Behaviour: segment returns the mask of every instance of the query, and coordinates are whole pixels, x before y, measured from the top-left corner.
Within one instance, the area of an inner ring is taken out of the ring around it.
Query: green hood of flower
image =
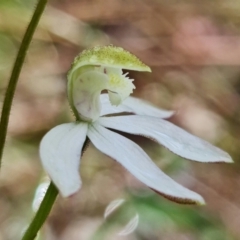
[[[84,121],[94,121],[99,117],[101,108],[99,98],[102,90],[108,90],[110,102],[114,105],[118,105],[131,94],[135,87],[132,82],[134,81],[128,78],[127,74],[123,74],[122,69],[141,71],[151,71],[149,67],[139,60],[136,56],[125,50],[119,47],[109,46],[104,46],[102,47],[95,47],[91,49],[85,50],[76,57],[68,73],[68,95],[70,104],[77,118]]]

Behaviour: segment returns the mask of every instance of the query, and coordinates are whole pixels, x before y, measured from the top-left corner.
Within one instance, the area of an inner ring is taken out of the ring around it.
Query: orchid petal
[[[145,184],[165,197],[176,202],[182,203],[197,204],[203,204],[204,202],[203,198],[196,193],[189,190],[175,182],[171,178],[166,175],[153,163],[149,157],[138,145],[124,137],[107,129],[96,123],[94,123],[89,127],[88,136],[97,149],[109,156],[115,159],[127,169],[131,173],[138,179]]]
[[[164,110],[154,106],[148,102],[134,97],[129,97],[122,103],[126,106],[132,109],[137,115],[141,115],[152,116],[160,118],[167,118],[171,117],[174,113],[174,111]]]
[[[205,141],[193,135],[173,124],[165,120],[153,117],[145,116],[119,116],[117,117],[101,118],[97,121],[103,126],[125,132],[129,133],[134,134],[142,135],[154,140],[161,144],[176,154],[184,158],[201,162],[233,162],[229,154]]]
[[[101,116],[110,114],[114,114],[124,112],[133,112],[132,109],[129,108],[124,105],[123,103],[118,106],[113,106],[110,102],[108,95],[109,94],[101,94],[100,96],[101,112]]]
[[[122,104],[117,107],[111,105],[108,98],[107,94],[101,94],[100,96],[100,100],[102,105],[101,116],[109,114],[112,114],[124,112],[129,112],[134,113],[138,115],[143,115],[156,117],[163,118],[167,118],[171,117],[174,113],[174,111],[171,111],[160,109],[154,106],[146,101],[133,97],[129,97],[125,99],[122,103]]]
[[[133,83],[132,84],[133,80],[128,78],[125,74],[123,75],[111,74],[111,73],[107,76],[109,76],[109,80],[107,89],[109,94],[109,99],[112,104],[117,106],[123,102],[133,91],[135,88],[134,84]]]
[[[40,155],[43,166],[61,193],[63,197],[67,197],[73,194],[79,190],[81,186],[81,180],[79,174],[79,168],[81,153],[84,142],[86,138],[87,129],[88,125],[85,123],[70,123],[66,124],[62,124],[51,129],[44,137],[41,142],[40,147]]]
[[[73,101],[74,108],[72,109],[76,109],[78,114],[80,118],[81,119],[85,121],[94,121],[99,117],[101,108],[100,101],[99,97],[102,90],[106,89],[107,83],[107,76],[104,74],[100,72],[92,71],[88,71],[83,73],[72,83],[72,88],[71,97],[69,96]]]

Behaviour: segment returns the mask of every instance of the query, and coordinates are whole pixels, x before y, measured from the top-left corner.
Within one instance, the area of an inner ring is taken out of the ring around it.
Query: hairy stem
[[[51,182],[48,188],[44,198],[33,220],[26,231],[22,239],[23,240],[33,240],[36,236],[39,230],[42,226],[48,216],[55,201],[58,194],[58,191],[53,183]]]
[[[7,89],[4,101],[1,115],[0,128],[0,168],[1,166],[1,161],[3,153],[4,146],[6,138],[10,112],[15,91],[18,79],[25,59],[26,54],[28,49],[34,33],[37,26],[40,18],[44,10],[47,3],[47,0],[39,0],[39,1],[36,8],[31,20],[28,26],[24,36],[17,55],[13,68]]]

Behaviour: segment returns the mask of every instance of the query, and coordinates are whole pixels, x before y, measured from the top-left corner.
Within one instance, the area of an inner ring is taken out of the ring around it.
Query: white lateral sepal
[[[97,121],[103,126],[125,132],[132,134],[141,135],[148,137],[156,141],[174,153],[184,158],[201,162],[232,162],[230,155],[224,151],[201,139],[191,134],[177,126],[165,120],[158,118],[146,116],[118,116],[116,117],[102,117]]]
[[[149,187],[166,197],[180,203],[204,204],[204,200],[201,196],[194,192],[185,188],[174,181],[169,177],[162,172],[152,161],[149,157],[138,145],[124,137],[107,129],[103,127],[96,122],[89,127],[88,136],[96,148],[107,155],[116,160],[121,164],[132,174],[138,179]]]
[[[59,190],[63,197],[67,197],[73,194],[79,190],[81,186],[81,180],[79,174],[79,167],[81,155],[82,148],[86,138],[87,129],[88,125],[85,123],[80,123],[72,123],[62,124],[55,127],[48,132],[44,137],[41,142],[40,147],[40,155],[43,166]]]

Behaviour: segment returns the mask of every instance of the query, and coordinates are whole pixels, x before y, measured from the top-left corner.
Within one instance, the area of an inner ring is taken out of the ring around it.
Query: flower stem
[[[33,220],[26,231],[23,237],[22,236],[22,240],[33,240],[36,236],[39,230],[42,226],[48,216],[55,201],[58,194],[58,191],[54,184],[51,182],[48,188],[44,198]]]
[[[47,0],[39,0],[39,1],[36,8],[31,20],[28,26],[24,36],[17,55],[13,68],[7,89],[2,109],[0,125],[0,168],[1,166],[1,161],[3,153],[4,146],[6,138],[10,112],[14,94],[19,76],[25,59],[25,57],[31,41],[36,28],[47,3]]]

